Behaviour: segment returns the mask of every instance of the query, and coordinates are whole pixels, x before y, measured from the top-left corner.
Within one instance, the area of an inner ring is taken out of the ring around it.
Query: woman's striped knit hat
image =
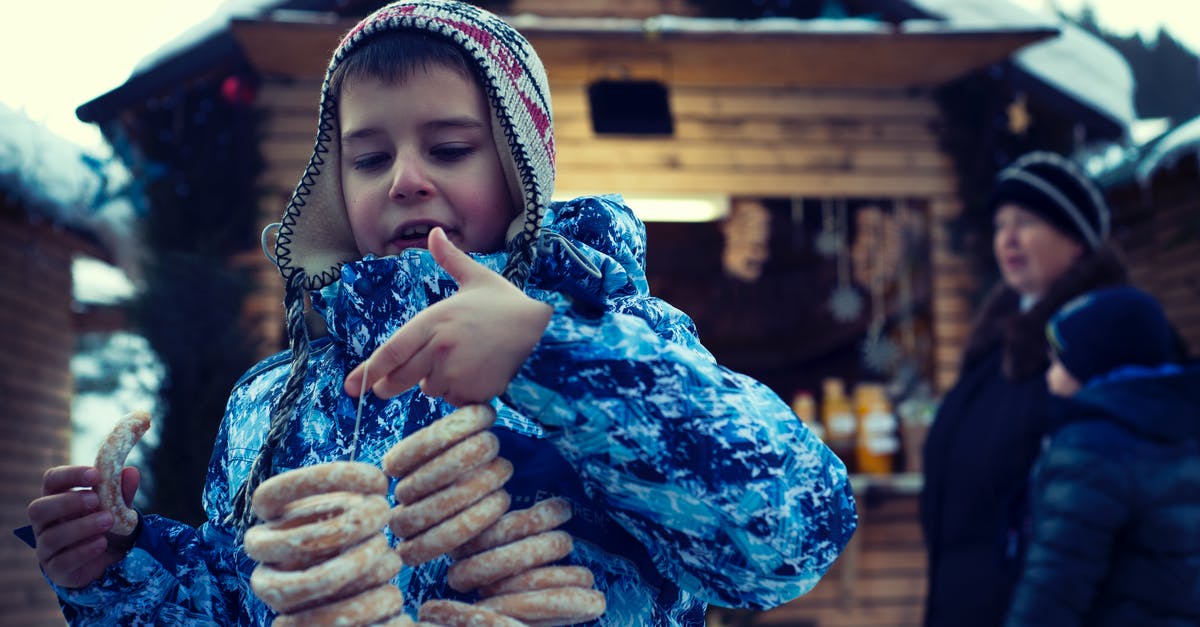
[[[441,36],[458,46],[477,67],[491,111],[495,141],[516,206],[524,208],[508,232],[509,260],[503,274],[520,287],[528,274],[541,221],[552,194],[555,174],[555,155],[549,87],[543,64],[527,40],[499,17],[470,4],[447,0],[409,0],[391,3],[366,17],[347,33],[332,56],[322,88],[316,144],[304,174],[294,192],[283,217],[275,247],[275,260],[287,283],[299,282],[304,289],[315,290],[336,281],[342,264],[359,258],[344,206],[338,168],[340,153],[337,113],[337,96],[331,90],[331,76],[342,61],[373,35],[391,31],[414,30]]]
[[[1063,234],[1082,243],[1087,249],[1096,250],[1109,236],[1110,211],[1097,187],[1074,163],[1055,153],[1036,151],[1022,156],[997,175],[991,201],[993,212],[1005,203],[1016,203],[1039,215]]]

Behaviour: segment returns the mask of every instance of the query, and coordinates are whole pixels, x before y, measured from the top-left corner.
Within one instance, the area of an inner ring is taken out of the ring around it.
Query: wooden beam
[[[936,86],[1007,57],[1023,46],[1048,37],[1053,31],[895,32],[840,32],[822,31],[775,33],[747,31],[641,32],[528,27],[522,30],[542,59],[551,82],[586,84],[602,78],[653,78],[673,86],[724,85],[799,87],[907,88]],[[342,20],[320,21],[234,20],[230,28],[251,63],[266,75],[317,79],[323,75],[333,49],[352,23]]]

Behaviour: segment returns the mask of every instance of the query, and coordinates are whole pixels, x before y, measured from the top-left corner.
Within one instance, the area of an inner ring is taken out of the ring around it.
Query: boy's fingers
[[[440,226],[432,230],[428,237],[428,244],[429,250],[435,261],[450,274],[461,287],[469,283],[472,279],[481,275],[481,273],[494,274],[491,270],[476,261],[467,254],[455,246],[447,237]]]
[[[99,498],[94,490],[77,490],[38,498],[31,502],[27,508],[27,515],[31,523],[35,535],[41,535],[46,529],[66,520],[71,520],[99,510]]]
[[[393,372],[406,366],[427,344],[431,335],[427,327],[429,326],[422,316],[418,315],[395,333],[369,356],[363,363],[353,369],[344,381],[344,391],[352,397],[357,398],[363,388],[363,378],[364,374],[370,379],[365,383],[376,395],[385,398],[398,394],[399,390],[387,396],[381,396],[390,390],[390,386],[384,382]]]
[[[432,368],[430,351],[420,350],[406,362],[393,369],[374,381],[371,387],[372,392],[376,397],[384,399],[393,397],[411,388],[427,375]]]
[[[99,472],[93,466],[59,466],[48,469],[43,476],[43,496],[69,491],[77,487],[94,487],[99,482]]]

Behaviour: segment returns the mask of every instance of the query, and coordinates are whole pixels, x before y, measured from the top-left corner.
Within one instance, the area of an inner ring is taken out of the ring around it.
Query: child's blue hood
[[[1086,408],[1098,408],[1124,426],[1156,440],[1176,440],[1200,437],[1200,362],[1183,365],[1170,364],[1154,368],[1135,367],[1120,370],[1087,385],[1071,401]]]

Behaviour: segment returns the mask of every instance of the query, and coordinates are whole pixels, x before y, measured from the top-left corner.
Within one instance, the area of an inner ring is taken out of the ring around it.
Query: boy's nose
[[[420,165],[413,159],[398,159],[396,162],[397,166],[392,185],[389,191],[389,196],[394,200],[409,200],[430,197],[434,191],[432,186]]]

